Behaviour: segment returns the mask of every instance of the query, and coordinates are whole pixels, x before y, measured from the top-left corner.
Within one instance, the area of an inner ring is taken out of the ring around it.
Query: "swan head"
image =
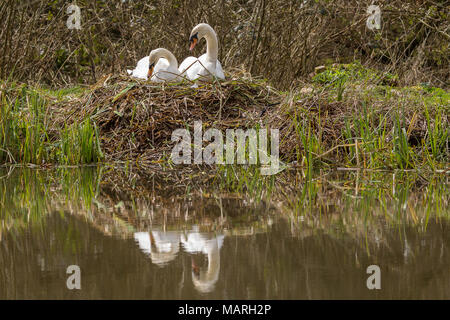
[[[203,270],[195,264],[194,260],[192,258],[192,280],[195,288],[202,293],[208,293],[213,291],[217,282],[219,277],[219,273],[220,269],[212,268],[216,270],[211,270],[208,266],[208,270]]]
[[[151,79],[154,69],[155,63],[153,63],[149,65],[148,75],[148,79]]]
[[[156,64],[161,57],[162,51],[164,50],[160,50],[163,48],[159,48],[151,51],[149,57],[149,65],[148,76],[149,80],[151,78]]]
[[[190,46],[189,50],[192,51],[195,47],[198,42],[199,38],[198,37],[198,32],[194,33],[196,34],[191,35],[189,40]]]
[[[209,34],[211,34],[215,35],[213,28],[209,25],[205,23],[201,23],[194,27],[191,32],[189,40],[190,44],[190,50],[192,51],[195,47],[199,40]]]
[[[149,57],[149,61],[148,78],[152,78],[151,77],[154,71],[154,69],[160,59],[163,58],[167,60],[169,64],[169,67],[176,69],[178,69],[178,63],[176,57],[168,50],[164,48],[158,48],[151,51]]]

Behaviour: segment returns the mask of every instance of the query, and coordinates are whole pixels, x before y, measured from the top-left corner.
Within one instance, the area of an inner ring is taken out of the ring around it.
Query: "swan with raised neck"
[[[205,23],[201,23],[194,27],[189,38],[190,46],[190,50],[194,49],[200,39],[205,38],[207,45],[207,52],[198,58],[192,57],[192,56],[185,59],[181,64],[179,68],[180,74],[187,74],[188,79],[193,80],[211,81],[215,79],[226,79],[220,62],[218,59],[218,45],[217,36],[212,27]]]
[[[207,51],[206,53],[208,61],[212,62],[218,60],[218,43],[217,36],[213,28],[209,25],[205,23],[201,23],[196,26],[193,29],[190,36],[190,50],[193,50],[196,45],[200,39],[205,38],[207,45]]]

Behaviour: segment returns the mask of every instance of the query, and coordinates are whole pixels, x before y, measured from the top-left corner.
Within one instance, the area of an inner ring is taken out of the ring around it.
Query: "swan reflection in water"
[[[179,251],[180,245],[180,237],[179,232],[175,231],[170,231],[166,232],[162,231],[153,231],[149,232],[138,232],[133,235],[138,244],[140,248],[145,254],[149,255],[152,262],[157,265],[161,267],[166,265],[171,261],[175,259]]]
[[[153,263],[161,267],[165,266],[171,261],[175,259],[179,251],[181,242],[184,251],[190,254],[201,254],[206,255],[208,262],[207,267],[199,267],[192,256],[192,278],[195,288],[202,293],[207,293],[213,291],[216,283],[218,281],[220,270],[220,250],[222,247],[225,236],[221,234],[215,234],[199,232],[198,227],[194,227],[194,229],[185,233],[180,231],[164,231],[138,232],[134,234],[134,238],[143,252],[148,255]]]
[[[207,293],[213,291],[215,284],[218,280],[220,271],[220,250],[223,244],[224,235],[220,235],[214,236],[207,233],[201,233],[194,231],[180,237],[185,251],[192,254],[197,253],[201,253],[207,255],[208,263],[206,270],[197,266],[194,259],[192,257],[192,277],[195,288],[203,293]]]

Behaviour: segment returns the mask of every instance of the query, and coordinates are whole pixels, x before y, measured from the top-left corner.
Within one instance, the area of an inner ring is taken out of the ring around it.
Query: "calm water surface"
[[[310,200],[294,203],[273,194],[271,200],[254,201],[252,197],[231,193],[215,193],[206,186],[180,186],[173,182],[154,176],[124,178],[110,170],[97,168],[43,171],[16,168],[12,171],[0,169],[0,250],[0,299],[392,299],[450,299],[450,225],[448,204],[447,177],[441,176],[432,182],[408,175],[357,176],[357,182],[353,173],[342,173],[312,182],[306,193],[299,189],[298,197]],[[365,270],[371,265],[379,265],[381,272],[381,290],[369,290],[366,285],[368,275]],[[66,268],[77,264],[81,270],[81,290],[68,290]]]

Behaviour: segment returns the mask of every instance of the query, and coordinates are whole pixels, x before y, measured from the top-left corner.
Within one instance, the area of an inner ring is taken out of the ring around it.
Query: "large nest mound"
[[[103,150],[107,161],[128,160],[153,161],[158,160],[170,153],[174,144],[171,140],[172,132],[179,128],[187,128],[193,133],[194,121],[202,121],[204,129],[212,127],[223,131],[228,128],[254,128],[255,124],[263,120],[266,110],[272,106],[279,104],[282,98],[279,94],[264,82],[241,78],[219,83],[206,84],[200,83],[194,88],[191,83],[175,84],[156,84],[148,82],[137,82],[121,76],[107,77],[102,79],[80,98],[55,106],[55,127],[62,127],[67,124],[80,122],[89,117],[95,122],[99,130]]]
[[[291,162],[295,160],[303,162],[302,155],[312,155],[313,159],[333,163],[341,163],[353,155],[350,148],[354,148],[364,161],[373,154],[383,152],[383,159],[388,159],[405,134],[409,147],[420,147],[424,141],[429,140],[430,128],[437,128],[443,132],[439,147],[444,155],[448,155],[448,145],[443,128],[448,127],[449,117],[444,111],[445,97],[422,88],[394,88],[355,81],[347,83],[344,92],[329,85],[313,85],[286,93],[277,92],[264,81],[257,81],[238,73],[231,80],[212,84],[199,83],[193,88],[192,83],[162,84],[134,81],[128,77],[116,76],[106,76],[77,99],[53,103],[51,114],[54,129],[58,130],[73,123],[80,123],[89,117],[97,126],[105,161],[125,161],[130,160],[142,162],[168,160],[175,143],[170,140],[175,129],[187,128],[193,137],[195,121],[202,121],[204,133],[208,128],[215,128],[224,133],[226,129],[268,128],[280,130],[280,156],[282,161]],[[425,101],[429,106],[424,108]]]

